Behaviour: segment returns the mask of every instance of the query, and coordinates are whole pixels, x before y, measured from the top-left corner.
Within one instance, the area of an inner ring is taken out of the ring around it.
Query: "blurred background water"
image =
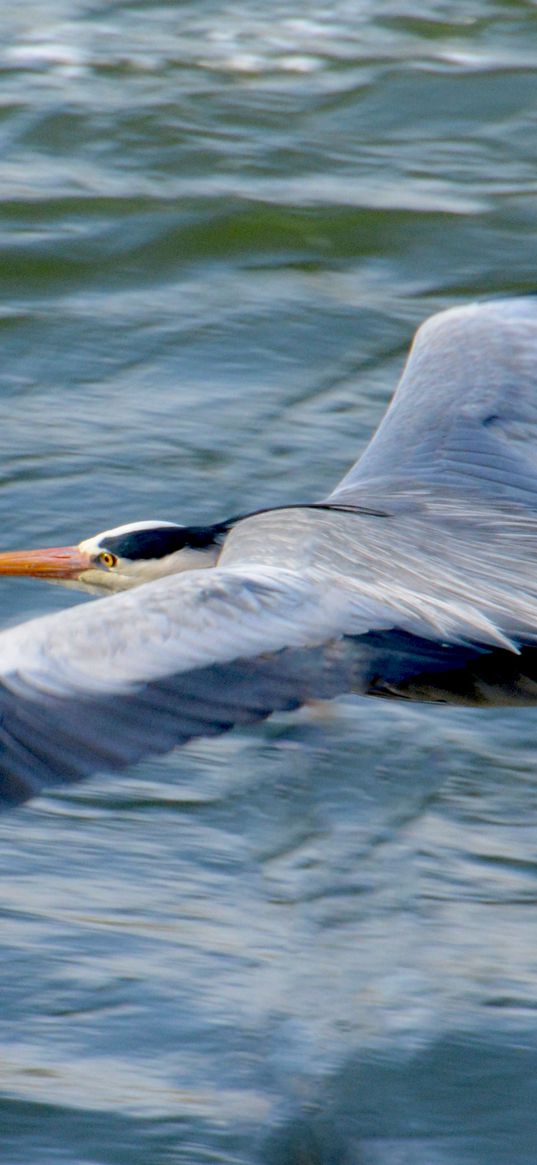
[[[319,497],[356,458],[390,397],[415,325],[433,310],[486,293],[533,290],[537,284],[537,7],[531,0],[386,0],[173,2],[89,0],[28,0],[0,9],[0,523],[2,548],[70,541],[132,518],[211,521],[252,506]],[[194,746],[113,781],[105,776],[75,790],[43,798],[0,822],[0,1154],[3,1165],[256,1165],[533,1165],[537,1159],[537,711],[481,713],[345,700],[327,714],[277,718],[257,730]],[[81,600],[59,589],[3,579],[1,602],[3,624]]]

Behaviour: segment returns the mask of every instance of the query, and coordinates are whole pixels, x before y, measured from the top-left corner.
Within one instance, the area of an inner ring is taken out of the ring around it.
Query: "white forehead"
[[[81,542],[79,545],[82,550],[90,551],[99,547],[106,538],[113,536],[122,535],[143,530],[154,529],[159,529],[165,527],[180,529],[178,528],[184,528],[181,524],[160,520],[146,520],[126,524],[113,528],[105,530]]]
[[[164,527],[177,528],[185,528],[181,525],[176,523],[160,520],[147,520],[143,521],[139,521],[123,525],[103,531],[93,537],[99,539],[108,536],[114,536],[149,529],[156,529]]]

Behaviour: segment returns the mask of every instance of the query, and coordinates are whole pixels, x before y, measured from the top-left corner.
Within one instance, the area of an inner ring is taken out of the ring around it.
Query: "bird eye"
[[[117,566],[118,562],[118,558],[112,553],[108,551],[104,551],[99,554],[98,562],[108,568],[113,568]]]

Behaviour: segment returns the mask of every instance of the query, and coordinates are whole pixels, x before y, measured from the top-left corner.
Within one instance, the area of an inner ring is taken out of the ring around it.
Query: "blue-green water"
[[[369,3],[365,0],[177,3],[27,0],[0,11],[0,525],[2,548],[71,541],[130,518],[214,520],[246,507],[321,496],[353,461],[386,406],[414,326],[432,310],[488,292],[532,290],[537,284],[537,10],[531,2]],[[537,712],[453,712],[348,699],[332,710],[273,720],[258,730],[195,746],[115,780],[103,776],[71,792],[46,797],[0,822],[0,1159],[7,1165],[536,1165],[537,1146]],[[0,597],[3,623],[81,600],[59,589],[3,579]]]

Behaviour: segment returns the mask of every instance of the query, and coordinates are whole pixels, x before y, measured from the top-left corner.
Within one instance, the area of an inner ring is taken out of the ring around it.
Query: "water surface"
[[[359,453],[390,397],[414,326],[432,311],[488,292],[532,290],[537,282],[535,12],[533,3],[383,3],[240,3],[236,0],[177,4],[28,1],[0,12],[0,288],[1,403],[0,520],[3,547],[70,541],[131,519],[216,520],[245,507],[318,497],[331,488]],[[330,712],[277,718],[258,729],[189,748],[113,780],[104,775],[79,788],[43,798],[1,822],[0,1140],[4,1165],[203,1165],[534,1165],[537,1062],[537,797],[535,712],[450,711],[347,699]],[[80,600],[58,588],[2,580],[3,624]]]

